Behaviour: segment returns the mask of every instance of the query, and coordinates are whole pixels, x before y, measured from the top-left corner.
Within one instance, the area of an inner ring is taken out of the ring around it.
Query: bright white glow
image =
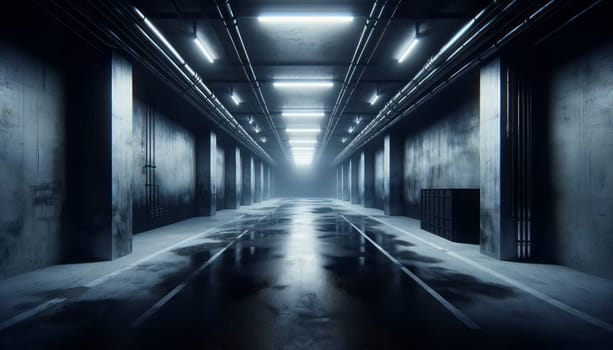
[[[353,21],[353,16],[347,15],[329,15],[325,16],[317,15],[263,15],[258,17],[258,21],[264,23],[348,23]]]
[[[410,45],[407,48],[398,59],[398,62],[401,63],[407,57],[417,44],[418,40],[417,38],[414,38]]]
[[[288,133],[319,133],[321,129],[317,128],[287,128],[286,131]]]
[[[273,86],[279,88],[330,88],[334,86],[334,83],[330,81],[312,81],[302,80],[304,81],[296,80],[291,81],[277,81],[273,82]]]
[[[341,140],[342,143],[346,143],[348,139],[346,138],[348,137],[343,137]]]
[[[359,125],[361,123],[362,119],[360,116],[357,116],[355,120],[356,125]]]
[[[257,126],[255,126],[254,129],[255,133],[260,133],[261,131],[261,129]]]
[[[238,97],[236,95],[232,94],[231,97],[235,104],[238,105],[240,104],[240,99],[238,99]]]
[[[261,137],[261,139],[260,139],[262,143],[266,143],[267,142],[267,138],[265,137]]]
[[[314,151],[315,149],[315,147],[313,146],[306,146],[300,147],[302,146],[295,147],[297,146],[292,146],[292,151]]]
[[[248,122],[251,126],[254,122],[254,121],[253,117],[249,117]]]
[[[369,104],[374,105],[378,99],[380,95],[376,94],[374,95],[373,95],[369,101]]]
[[[198,47],[210,63],[214,63],[214,59],[210,52],[206,49],[203,43],[196,37],[195,36],[194,41]]]
[[[354,129],[355,130],[353,126],[352,126],[348,128],[348,133],[351,133],[349,134],[353,133]]]
[[[288,141],[290,142],[288,143],[293,144],[316,144],[317,142],[317,140],[299,140],[293,139]]]
[[[324,117],[324,112],[282,112],[282,116],[285,117]]]
[[[172,45],[168,42],[164,36],[147,17],[143,17],[144,22],[149,28],[158,38],[166,47],[174,55],[181,65],[185,65],[185,62],[178,52],[176,51]]]

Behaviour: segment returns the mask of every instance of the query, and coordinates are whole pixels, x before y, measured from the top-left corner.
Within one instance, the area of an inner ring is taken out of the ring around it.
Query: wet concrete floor
[[[411,349],[465,347],[498,349],[525,348],[569,348],[559,339],[520,333],[511,324],[503,330],[488,330],[486,323],[471,327],[402,270],[401,265],[416,275],[427,276],[423,280],[446,301],[455,306],[478,303],[480,298],[501,299],[514,297],[518,292],[503,285],[482,282],[470,275],[449,272],[438,265],[437,258],[418,254],[406,249],[412,244],[377,229],[376,222],[334,206],[329,200],[285,200],[280,206],[209,235],[209,240],[178,248],[160,258],[101,285],[97,292],[80,289],[58,291],[58,295],[72,297],[68,303],[0,333],[0,348],[71,348],[104,349],[131,348],[268,349]],[[424,263],[433,265],[426,273],[420,270]],[[351,226],[350,222],[361,228],[367,237]],[[373,242],[385,250],[387,255],[381,252]],[[602,345],[597,338],[591,345]]]

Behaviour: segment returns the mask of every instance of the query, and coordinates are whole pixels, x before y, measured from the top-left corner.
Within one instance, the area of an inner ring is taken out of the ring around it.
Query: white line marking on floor
[[[573,316],[604,330],[613,334],[613,325],[587,313],[577,309],[558,300],[534,289],[516,280],[493,270],[454,252],[447,250],[446,254],[464,262],[493,276],[555,307]],[[343,204],[343,206],[361,214],[362,215],[396,230],[437,249],[445,249],[438,245],[417,236],[392,224],[383,221],[354,208],[352,208]]]
[[[42,304],[17,315],[12,318],[0,323],[0,331],[2,331],[36,315],[54,306],[62,303],[68,299],[64,298],[54,298]]]
[[[187,282],[192,279],[205,269],[235,243],[243,237],[249,230],[246,229],[214,255],[210,258],[189,276],[186,281],[176,287],[159,300],[150,308],[133,322],[130,326],[133,327],[139,327],[150,318],[173,298],[177,294],[187,286]],[[257,221],[260,222],[263,218]]]
[[[133,263],[107,274],[100,277],[84,285],[85,287],[90,288],[94,287],[118,275],[143,263],[147,261],[171,250],[185,243],[195,239],[212,231],[219,229],[219,227],[229,223],[237,221],[246,215],[240,215],[240,216],[232,220],[225,222],[221,225],[214,227],[199,233],[185,239],[154,253],[141,259],[140,259]]]
[[[479,330],[480,328],[477,324],[459,310],[445,299],[416,275],[409,270],[390,254],[369,237],[361,230],[344,216],[340,214],[340,217],[344,219],[349,224],[391,261],[398,266],[401,270],[418,284],[436,300],[450,312],[467,327],[474,330]]]

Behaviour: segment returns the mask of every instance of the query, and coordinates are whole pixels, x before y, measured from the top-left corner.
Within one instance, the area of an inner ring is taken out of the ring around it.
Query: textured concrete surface
[[[613,278],[613,225],[613,41],[610,36],[606,41],[593,43],[588,41],[580,51],[568,52],[566,45],[557,47],[553,52],[558,52],[566,59],[554,62],[549,82],[549,149],[551,217],[548,223],[552,257],[556,262],[586,271]],[[584,29],[585,35],[592,30]],[[583,25],[590,28],[589,22]]]
[[[132,165],[133,171],[133,199],[134,231],[139,232],[162,225],[186,219],[195,214],[196,162],[196,152],[195,137],[188,129],[173,121],[171,117],[157,110],[152,106],[147,106],[143,99],[137,98],[134,105],[133,133],[134,161]],[[146,180],[146,137],[145,116],[147,107],[152,108],[151,112],[155,121],[155,180],[159,188],[159,206],[161,210],[160,216],[152,217],[148,211]]]
[[[108,258],[114,259],[123,256],[132,252],[132,235],[133,231],[132,222],[132,185],[133,171],[137,171],[133,167],[133,151],[132,147],[133,137],[132,133],[133,117],[132,64],[120,55],[113,53],[111,60],[111,136],[111,192],[111,218],[110,231],[112,241],[110,254]]]
[[[505,232],[503,223],[504,217],[504,207],[508,201],[504,194],[504,177],[503,170],[505,158],[503,152],[505,117],[503,113],[503,91],[504,87],[502,62],[499,58],[483,66],[480,73],[480,144],[479,148],[480,156],[480,232],[481,252],[499,259],[506,259],[514,257],[513,237]]]
[[[309,199],[287,199],[267,202],[246,209],[221,211],[218,217],[193,219],[139,235],[135,239],[135,254],[139,254],[139,243],[149,251],[135,261],[127,262],[128,257],[110,262],[49,268],[43,273],[34,272],[8,280],[0,286],[3,321],[17,313],[14,306],[28,310],[49,297],[62,301],[0,332],[0,347],[67,348],[204,347],[208,348],[293,349],[316,348],[339,349],[396,348],[478,348],[609,349],[613,340],[613,329],[606,331],[560,308],[562,304],[609,325],[613,320],[610,312],[613,282],[557,266],[502,262],[480,254],[476,246],[449,242],[420,230],[417,221],[409,218],[384,216],[380,210],[366,209],[340,201]],[[460,314],[474,323],[478,330],[468,328]],[[543,296],[559,302],[553,304],[542,301]],[[29,298],[38,302],[16,304]],[[586,298],[585,289],[590,289],[590,298]]]
[[[218,136],[217,140],[215,162],[216,162],[215,166],[216,176],[215,174],[216,190],[216,208],[219,210],[224,209],[226,204],[226,187],[225,183],[226,179],[225,173],[226,169],[225,161],[226,163],[226,156],[225,149],[220,141],[220,139]]]
[[[254,186],[255,182],[254,167],[254,161],[252,156],[246,151],[241,154],[242,167],[241,165],[242,173],[242,184],[243,188],[241,194],[241,205],[251,205],[254,201]]]
[[[374,168],[375,184],[375,208],[383,210],[384,206],[384,152],[382,147],[377,149],[375,153],[374,163],[375,169]]]
[[[226,149],[227,158],[225,164],[226,168],[225,171],[226,200],[225,209],[237,209],[240,205],[241,189],[242,185],[241,180],[241,170],[240,165],[241,161],[240,156],[240,149],[234,145]]]
[[[360,190],[359,175],[359,170],[360,172],[359,163],[359,157],[354,156],[350,159],[349,166],[349,175],[350,201],[352,204],[356,204],[360,203],[360,195],[359,188]]]
[[[215,132],[211,131],[206,131],[197,135],[196,147],[196,202],[197,214],[203,216],[210,216],[215,215],[217,204],[217,188],[218,182],[217,178],[218,172],[216,168],[218,163],[217,148],[217,136]]]
[[[387,133],[384,138],[383,161],[383,190],[384,212],[388,215],[404,215],[403,196],[403,157],[404,151],[402,145],[401,135],[394,133]]]
[[[361,202],[362,205],[367,208],[373,208],[375,205],[375,173],[374,152],[370,149],[361,152],[360,161],[360,176],[361,182],[360,186]]]
[[[0,41],[0,278],[59,262],[61,252],[61,222],[65,188],[65,112],[64,91],[65,81],[60,71],[52,66]]]
[[[467,79],[459,81],[447,91],[434,98],[415,112],[408,124],[406,136],[404,143],[404,209],[405,215],[415,218],[420,218],[420,190],[426,188],[479,188],[479,144],[479,126],[478,93],[477,80],[473,75]]]

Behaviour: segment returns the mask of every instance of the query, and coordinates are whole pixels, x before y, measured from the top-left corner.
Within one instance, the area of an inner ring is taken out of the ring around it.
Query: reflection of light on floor
[[[283,248],[285,259],[280,272],[281,280],[283,284],[293,284],[301,287],[301,293],[305,293],[304,289],[308,289],[309,292],[318,293],[322,286],[324,276],[321,264],[319,240],[318,242],[317,235],[321,233],[315,230],[315,214],[311,213],[306,206],[298,206],[288,214],[291,214],[291,221],[288,226],[288,232]]]

